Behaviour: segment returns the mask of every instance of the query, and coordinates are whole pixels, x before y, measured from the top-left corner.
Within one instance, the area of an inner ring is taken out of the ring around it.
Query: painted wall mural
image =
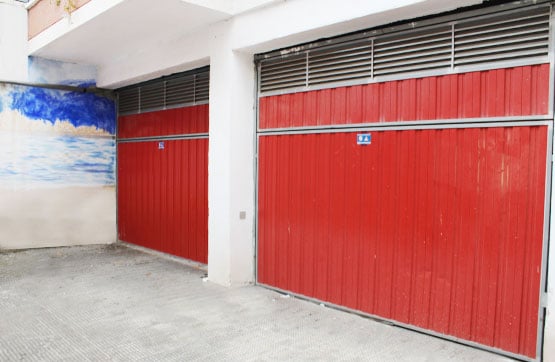
[[[93,93],[0,83],[0,249],[13,249],[98,243],[110,243],[116,241],[115,202],[115,131],[116,109],[114,100]],[[29,63],[29,78],[33,83],[89,87],[95,84],[96,71],[94,67],[58,62],[33,57]]]
[[[58,186],[94,186],[115,184],[115,105],[113,100],[95,94],[4,84],[0,88],[0,185],[12,189]],[[81,86],[91,84],[91,79],[77,80]],[[50,67],[56,71],[67,71],[67,66]],[[47,78],[51,81],[61,81],[53,74]],[[66,84],[78,85],[74,82],[67,81]],[[42,69],[45,62],[40,62]]]
[[[12,188],[70,185],[113,185],[115,181],[114,171],[115,167],[115,107],[113,101],[90,93],[80,93],[22,86],[0,85],[0,156],[0,185]]]

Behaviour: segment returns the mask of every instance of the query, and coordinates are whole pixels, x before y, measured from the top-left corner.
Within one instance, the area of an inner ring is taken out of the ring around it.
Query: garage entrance
[[[202,263],[207,263],[207,242],[208,204],[207,193],[208,119],[208,68],[192,71],[119,90],[118,143],[118,239],[123,241],[193,260]]]
[[[543,310],[539,299],[544,289],[547,208],[553,116],[550,89],[549,31],[551,12],[549,4],[528,6],[514,5],[495,7],[341,37],[258,56],[259,80],[257,283],[384,319],[401,325],[526,359],[538,358],[542,340]]]

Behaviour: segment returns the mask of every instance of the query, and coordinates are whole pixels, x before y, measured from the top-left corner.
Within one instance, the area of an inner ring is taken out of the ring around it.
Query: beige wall
[[[16,190],[0,189],[0,198],[2,202],[0,209],[0,249],[22,249],[71,245],[100,244],[116,242],[115,201],[115,186],[105,187],[78,187],[24,190]]]

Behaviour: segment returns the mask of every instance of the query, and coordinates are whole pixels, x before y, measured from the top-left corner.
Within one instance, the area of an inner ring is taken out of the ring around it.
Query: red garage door
[[[208,218],[207,197],[207,170],[208,138],[131,142],[118,144],[118,236],[120,240],[157,250],[203,263],[207,263],[207,222]]]
[[[258,281],[262,283],[385,318],[529,356],[535,355],[538,320],[538,303],[542,254],[547,126],[382,131],[371,131],[372,143],[367,146],[357,145],[357,133],[338,133],[266,136],[260,137]]]
[[[435,334],[463,340],[511,355],[536,358],[541,340],[540,301],[542,287],[546,209],[546,181],[552,122],[549,114],[550,63],[386,81],[369,76],[376,81],[365,84],[322,89],[324,74],[333,81],[358,73],[365,58],[375,70],[377,45],[386,42],[409,59],[416,44],[429,44],[433,36],[418,29],[408,49],[398,40],[374,38],[370,41],[357,39],[351,49],[341,40],[335,48],[312,46],[260,58],[261,92],[259,101],[258,174],[258,283],[358,311]],[[404,63],[397,71],[404,72],[411,68]],[[487,26],[471,25],[487,33]],[[360,56],[367,48],[372,56]],[[311,73],[316,80],[311,91]],[[374,44],[365,49],[362,41]],[[503,20],[510,24],[509,14]]]
[[[157,111],[144,111],[123,115],[118,118],[118,236],[120,240],[207,264],[208,215],[207,185],[208,129],[208,103]],[[142,105],[153,105],[158,98],[167,103],[161,106],[174,106],[178,102],[187,102],[187,95],[191,95],[190,101],[207,101],[208,91],[207,73],[201,73],[200,82],[198,73],[143,86],[137,93],[134,87],[123,92],[124,106],[134,103],[129,100],[129,93],[141,95]],[[195,89],[195,86],[204,85],[203,89]]]

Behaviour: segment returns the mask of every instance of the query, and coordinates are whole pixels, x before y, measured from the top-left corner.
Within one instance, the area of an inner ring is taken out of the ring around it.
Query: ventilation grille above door
[[[118,97],[118,111],[120,115],[142,113],[150,111],[180,107],[191,105],[207,103],[209,100],[209,71],[206,67],[197,72],[193,71],[162,78],[129,87],[123,88],[117,91]]]
[[[377,38],[374,41],[374,53],[373,74],[376,76],[426,70],[450,67],[451,61],[452,26],[447,25],[438,28],[410,33]]]
[[[282,58],[261,63],[261,80],[266,90],[283,89],[305,86],[307,77],[306,70],[306,54],[301,54],[299,55],[294,55],[286,58]]]
[[[338,80],[350,80],[354,79],[367,78],[371,76],[371,68],[372,40],[364,39],[360,41],[355,41],[329,48],[316,49],[308,54],[308,84],[311,85],[332,82]]]
[[[258,55],[261,94],[294,92],[334,86],[404,78],[413,76],[460,72],[473,68],[501,67],[548,62],[551,6],[545,3],[533,6],[506,8],[478,16],[459,14],[455,20],[438,20],[435,24],[412,28],[412,23],[405,26],[412,29],[399,31],[402,27],[378,29],[270,53]]]
[[[525,12],[512,14],[512,16],[501,15],[488,19],[488,23],[473,21],[455,26],[454,41],[454,66],[463,65],[542,56],[547,56],[549,45],[549,34],[550,12],[548,6]]]

